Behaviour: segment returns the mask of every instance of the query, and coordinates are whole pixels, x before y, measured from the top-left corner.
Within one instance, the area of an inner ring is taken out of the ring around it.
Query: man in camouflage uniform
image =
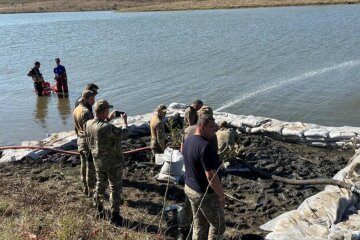
[[[191,126],[196,125],[198,118],[197,111],[203,106],[203,102],[200,100],[196,100],[189,106],[185,109],[184,115],[184,119],[186,126]]]
[[[193,216],[191,206],[189,199],[185,195],[185,200],[178,229],[179,234],[177,240],[185,240],[191,230],[191,226],[193,218]],[[186,139],[190,136],[195,134],[197,126],[193,125],[186,128],[185,127],[183,134],[183,138],[181,148],[181,152],[184,143]],[[202,106],[197,112],[198,117],[209,116],[207,117],[212,117],[213,115],[213,111],[211,107],[207,106]],[[215,134],[210,137],[209,142],[213,147],[215,149],[219,148],[218,147],[217,139]]]
[[[241,149],[240,146],[240,140],[237,132],[233,128],[229,128],[228,124],[225,120],[220,123],[220,128],[216,133],[218,144],[218,152],[220,156],[220,160],[223,161],[232,161],[235,157],[237,153],[237,151]]]
[[[108,122],[114,118],[115,118],[115,111],[109,117],[109,110],[112,106],[105,100],[100,100],[95,102],[94,109],[96,115],[95,119],[88,121],[86,127],[87,141],[94,159],[97,180],[96,185],[96,190],[94,196],[95,204],[98,210],[98,216],[103,218],[104,214],[103,200],[106,189],[109,183],[110,191],[111,217],[111,222],[117,225],[122,225],[123,220],[120,214],[120,207],[122,187],[122,175],[124,160],[122,150],[122,140],[126,139],[128,135],[127,126],[127,117],[125,113],[121,115],[124,125],[119,128]]]
[[[165,105],[161,104],[155,109],[155,112],[150,121],[150,125],[151,137],[150,147],[152,151],[152,157],[151,159],[153,163],[155,160],[155,154],[159,154],[163,153],[166,147],[165,142],[165,117],[167,109]]]
[[[184,143],[183,152],[185,167],[185,193],[191,204],[192,213],[194,217],[193,224],[193,229],[192,240],[199,240],[206,239],[215,240],[221,239],[225,229],[224,207],[225,203],[225,198],[218,172],[220,168],[220,163],[217,151],[208,140],[214,137],[216,126],[215,121],[211,115],[204,115],[199,117],[195,133],[187,138]]]
[[[88,109],[91,108],[94,103],[95,95],[92,91],[87,90],[82,93],[79,104],[74,110],[73,114],[75,125],[75,131],[77,135],[77,140],[78,150],[80,154],[81,165],[81,169],[80,173],[83,184],[84,190],[83,190],[85,195],[92,196],[95,186],[96,181],[95,176],[95,169],[91,153],[86,142],[85,134],[86,122],[89,120],[94,118],[93,113]]]

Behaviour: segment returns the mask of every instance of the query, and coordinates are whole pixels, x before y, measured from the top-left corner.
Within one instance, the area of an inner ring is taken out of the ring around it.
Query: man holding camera
[[[123,219],[120,214],[120,206],[122,187],[122,173],[124,161],[122,150],[122,140],[126,139],[128,135],[127,126],[127,117],[126,113],[121,114],[118,111],[112,112],[109,117],[109,109],[113,107],[105,100],[99,100],[94,103],[95,118],[86,123],[86,129],[87,141],[94,159],[97,180],[94,198],[95,204],[98,210],[98,216],[103,217],[105,216],[103,204],[103,200],[106,189],[109,183],[110,188],[111,222],[116,225],[122,225]],[[120,114],[122,119],[123,119],[124,126],[120,128],[108,122]]]
[[[75,108],[73,113],[75,125],[75,131],[77,135],[77,140],[78,150],[80,154],[81,165],[81,169],[80,173],[83,184],[84,190],[83,190],[85,195],[92,196],[95,189],[96,178],[95,177],[95,169],[92,156],[89,148],[86,142],[86,138],[85,131],[87,121],[94,118],[92,111],[88,110],[91,109],[95,101],[95,93],[89,90],[85,90],[79,100],[79,105]]]

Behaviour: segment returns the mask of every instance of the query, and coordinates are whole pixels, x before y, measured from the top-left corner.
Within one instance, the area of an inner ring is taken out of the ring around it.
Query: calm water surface
[[[174,12],[129,13],[97,12],[24,14],[0,15],[0,80],[2,84],[2,92],[0,96],[0,145],[17,144],[26,139],[36,140],[43,138],[49,133],[73,129],[72,111],[74,102],[87,82],[96,82],[100,88],[99,98],[106,98],[118,109],[133,115],[150,112],[160,103],[182,102],[187,104],[198,97],[215,109],[238,114],[250,114],[270,117],[288,121],[300,121],[335,126],[360,126],[360,82],[360,5],[334,6],[293,7]],[[25,75],[36,59],[42,63],[41,70],[46,80],[53,83],[54,57],[60,57],[68,72],[70,92],[69,100],[54,96],[38,98],[33,92],[32,81]]]

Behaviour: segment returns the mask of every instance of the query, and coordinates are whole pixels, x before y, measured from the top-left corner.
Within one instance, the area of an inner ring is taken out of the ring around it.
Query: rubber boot
[[[118,212],[115,212],[111,214],[111,220],[110,218],[111,223],[117,226],[122,226],[123,222],[123,219]]]

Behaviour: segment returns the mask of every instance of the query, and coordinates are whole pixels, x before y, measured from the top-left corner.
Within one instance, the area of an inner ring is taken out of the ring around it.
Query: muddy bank
[[[304,199],[322,190],[324,186],[295,186],[283,184],[260,178],[251,172],[229,173],[223,173],[222,183],[226,193],[236,198],[238,200],[228,199],[225,209],[227,230],[225,235],[229,238],[239,239],[241,235],[254,234],[264,237],[267,233],[258,227],[284,212],[297,208]],[[251,164],[265,171],[272,172],[283,177],[304,179],[325,177],[330,178],[346,165],[354,152],[314,148],[306,146],[276,141],[263,136],[242,134],[241,142],[247,146],[248,150],[244,156]],[[161,167],[142,164],[149,160],[149,155],[146,151],[125,156],[125,163],[123,187],[124,202],[122,209],[128,209],[124,214],[140,222],[145,220],[144,224],[150,224],[143,217],[153,218],[160,214],[164,204],[164,198],[166,190],[166,184],[157,182],[154,177],[159,171]],[[79,168],[79,161],[78,157],[60,154],[47,154],[36,161],[27,159],[18,162],[0,165],[0,178],[7,178],[20,173],[24,178],[29,177],[34,183],[41,184],[59,177],[59,182],[66,177],[68,171],[77,172]],[[181,185],[171,184],[168,190],[165,205],[182,204],[184,197]],[[150,140],[149,136],[135,139],[129,139],[124,142],[124,150],[129,150],[147,146]],[[176,219],[169,213],[167,227],[163,229],[164,233],[171,238],[176,236]],[[60,165],[63,172],[60,179],[58,172],[50,171],[36,171],[50,165]],[[75,175],[74,181],[80,182],[79,176]],[[76,191],[81,194],[80,184]]]

